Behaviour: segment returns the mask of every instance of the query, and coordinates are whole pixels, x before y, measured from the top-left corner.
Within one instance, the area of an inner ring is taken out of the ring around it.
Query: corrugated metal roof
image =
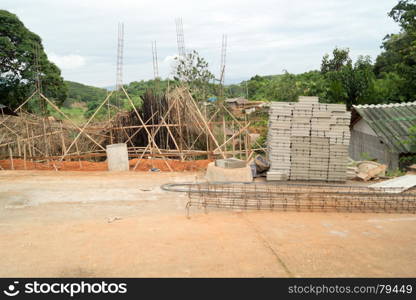
[[[405,153],[410,152],[409,145],[403,142],[408,139],[408,134],[409,128],[416,125],[416,102],[412,102],[395,104],[365,105],[352,106],[368,124],[385,144],[389,146],[392,151],[400,153]]]

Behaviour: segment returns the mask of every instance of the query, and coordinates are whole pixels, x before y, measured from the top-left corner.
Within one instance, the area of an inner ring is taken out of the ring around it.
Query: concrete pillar
[[[124,143],[117,143],[119,144],[115,144],[107,145],[106,148],[107,158],[108,170],[111,171],[128,171],[129,169],[128,153],[127,149],[127,145]]]

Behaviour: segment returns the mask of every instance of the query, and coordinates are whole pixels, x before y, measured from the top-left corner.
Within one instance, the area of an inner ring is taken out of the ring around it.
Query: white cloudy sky
[[[212,72],[217,75],[219,70],[222,33],[228,35],[226,83],[239,82],[256,74],[264,75],[281,73],[283,69],[297,73],[319,68],[322,56],[336,47],[350,47],[352,56],[369,55],[374,59],[380,51],[380,45],[385,34],[399,31],[397,25],[387,16],[387,12],[396,4],[398,0],[259,0],[247,1],[207,0],[203,1],[189,0],[153,1],[134,0],[2,0],[0,7],[15,13],[28,28],[41,36],[49,58],[60,67],[65,79],[98,86],[111,86],[115,81],[117,42],[117,22],[122,21],[125,25],[124,66],[124,82],[153,78],[151,40],[157,40],[160,74],[163,78],[171,75],[171,59],[177,52],[175,18],[182,17],[184,25],[185,44],[187,49],[195,49],[208,60]]]

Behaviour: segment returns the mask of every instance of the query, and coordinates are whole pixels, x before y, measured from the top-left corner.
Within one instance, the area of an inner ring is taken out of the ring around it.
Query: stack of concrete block
[[[329,166],[330,148],[328,138],[324,137],[311,137],[311,146],[309,166],[309,180],[327,180],[328,166]]]
[[[291,162],[290,179],[295,180],[309,180],[309,170],[310,155],[309,157],[310,151],[310,136],[292,136],[291,155]]]
[[[330,144],[330,154],[328,172],[328,177],[333,181],[345,181],[347,174],[345,169],[348,162],[348,145],[344,145]]]
[[[270,110],[268,141],[268,156],[271,163],[271,168],[267,175],[267,180],[312,180],[335,181],[345,181],[350,134],[349,130],[350,118],[350,113],[346,111],[345,105],[337,104],[324,104],[319,102],[317,97],[299,97],[299,103],[288,103],[276,102],[271,105]]]
[[[291,164],[290,152],[291,142],[291,136],[292,106],[290,103],[272,103],[269,118],[268,143],[268,159],[273,162],[267,174],[267,180],[287,180]]]

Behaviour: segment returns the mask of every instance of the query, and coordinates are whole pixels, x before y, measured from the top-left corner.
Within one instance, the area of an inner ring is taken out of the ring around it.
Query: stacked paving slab
[[[349,127],[350,121],[350,112],[346,111],[345,105],[319,103],[318,97],[307,97],[301,96],[298,103],[273,102],[270,107],[269,116],[268,147],[268,156],[271,166],[267,176],[267,180],[309,180],[332,181],[346,181],[346,176],[350,135]]]

